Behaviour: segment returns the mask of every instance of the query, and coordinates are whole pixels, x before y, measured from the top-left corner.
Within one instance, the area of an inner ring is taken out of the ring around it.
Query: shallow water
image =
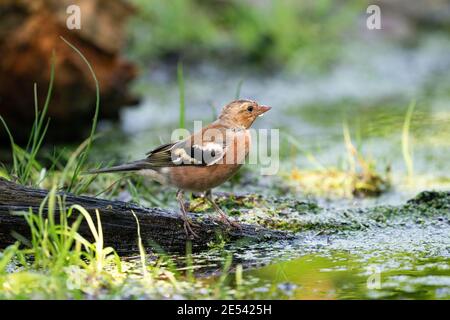
[[[344,251],[335,251],[328,255],[320,254],[311,254],[289,261],[270,265],[266,267],[248,272],[248,274],[271,284],[268,288],[269,292],[276,292],[290,299],[450,299],[450,258],[419,258],[415,255],[404,253],[386,260],[367,263],[364,258],[350,254]],[[387,263],[394,266],[386,267]]]
[[[327,236],[319,235],[315,232],[302,232],[297,240],[272,243],[265,245],[258,244],[229,248],[227,252],[233,256],[233,262],[245,265],[244,277],[257,279],[252,286],[266,298],[301,299],[450,299],[450,225],[448,221],[436,221],[425,226],[414,223],[384,228],[375,228],[364,231],[338,233]],[[225,253],[216,254],[210,252],[193,256],[193,268],[200,274],[221,274]],[[230,274],[230,284],[234,281],[235,274]]]

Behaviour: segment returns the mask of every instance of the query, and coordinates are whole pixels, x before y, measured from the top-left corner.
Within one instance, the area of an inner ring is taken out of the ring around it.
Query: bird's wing
[[[150,155],[158,152],[162,152],[166,150],[171,148],[175,143],[180,142],[178,141],[176,142],[175,142],[163,144],[150,151],[146,153],[147,156],[151,156]]]
[[[187,166],[187,165],[208,166],[218,163],[224,156],[228,147],[221,142],[203,141],[199,144],[192,143],[192,139],[187,139],[163,145],[149,152],[145,160],[149,166],[156,167]]]
[[[216,123],[214,123],[199,132],[187,138],[187,139],[161,145],[147,153],[147,157],[143,159],[120,165],[108,168],[104,168],[93,170],[87,173],[102,173],[111,172],[136,171],[161,167],[190,166],[208,166],[216,164],[222,160],[229,149],[229,147],[224,140],[224,132],[227,128]]]

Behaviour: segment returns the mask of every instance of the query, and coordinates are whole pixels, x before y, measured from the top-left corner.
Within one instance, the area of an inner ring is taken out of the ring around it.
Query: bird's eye
[[[252,112],[254,108],[252,107],[254,106],[248,106],[247,109],[247,111]]]

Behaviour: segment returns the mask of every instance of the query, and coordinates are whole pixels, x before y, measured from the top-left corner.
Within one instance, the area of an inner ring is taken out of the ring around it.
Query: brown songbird
[[[174,186],[178,189],[177,198],[184,223],[184,228],[187,235],[197,236],[192,229],[192,223],[188,220],[183,200],[185,191],[205,193],[205,197],[211,204],[218,214],[221,221],[232,226],[239,227],[237,223],[230,220],[213,199],[211,190],[227,181],[236,173],[245,161],[251,145],[251,138],[249,129],[257,117],[271,109],[269,106],[261,105],[254,101],[242,99],[233,101],[223,108],[217,120],[191,135],[185,139],[162,145],[147,153],[147,158],[112,167],[90,171],[94,174],[101,173],[135,171],[140,174],[150,177],[164,185]]]

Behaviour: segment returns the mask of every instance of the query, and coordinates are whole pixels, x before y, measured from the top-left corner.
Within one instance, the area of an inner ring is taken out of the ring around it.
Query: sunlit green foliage
[[[232,55],[234,63],[239,56],[241,60],[269,65],[297,65],[304,68],[313,66],[324,67],[336,58],[342,44],[342,36],[365,3],[358,1],[348,1],[344,3],[327,0],[313,1],[277,0],[257,2],[245,1],[212,1],[184,0],[166,1],[162,0],[150,1],[134,0],[137,10],[137,15],[130,25],[130,53],[142,61],[152,59],[177,58],[181,56],[191,60],[196,60],[202,57],[225,60]]]

